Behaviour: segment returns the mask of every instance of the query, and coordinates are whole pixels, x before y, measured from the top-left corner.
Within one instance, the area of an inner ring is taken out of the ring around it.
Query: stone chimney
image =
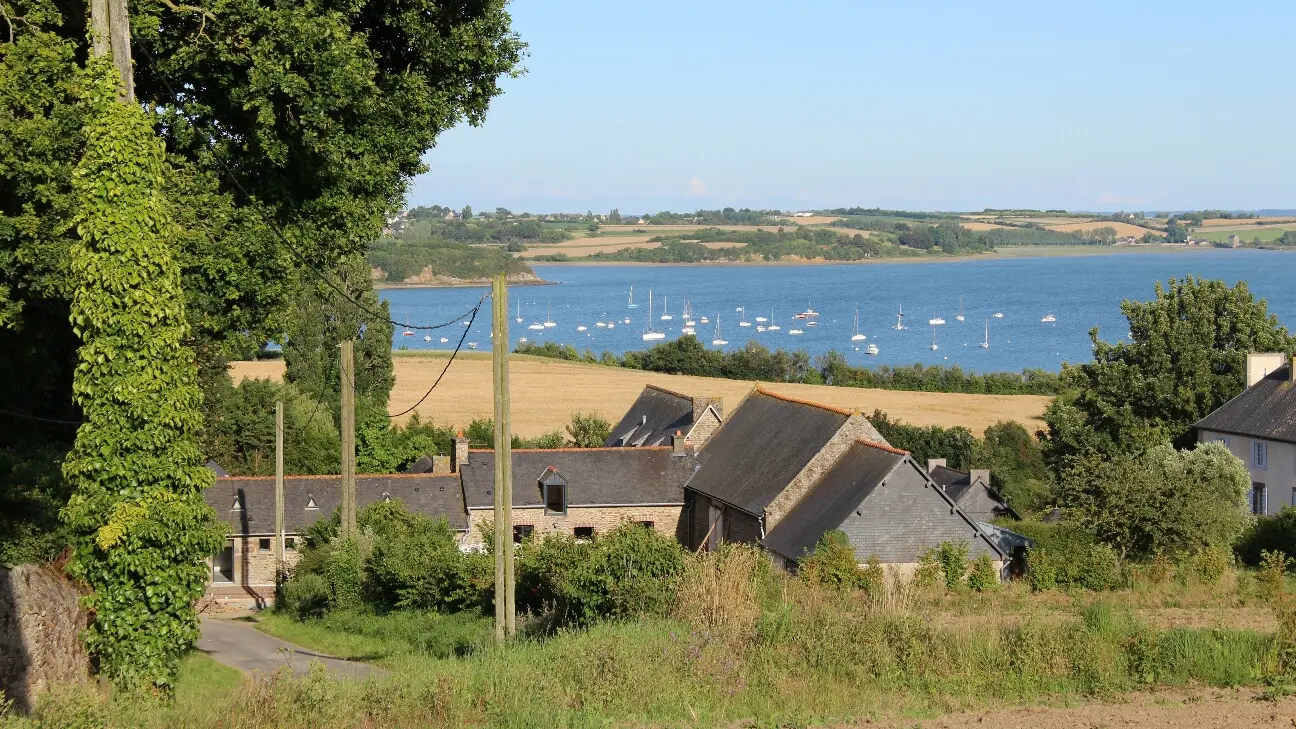
[[[1249,387],[1284,365],[1288,360],[1287,354],[1279,353],[1248,353],[1246,361],[1246,386]]]
[[[686,439],[681,431],[676,430],[671,439],[672,455],[676,457],[682,457],[687,455]]]
[[[947,459],[943,458],[932,458],[927,461],[927,470],[929,474],[938,466],[943,467],[947,467]]]
[[[970,481],[973,485],[980,481],[987,488],[989,488],[991,484],[990,473],[989,469],[970,469]]]
[[[461,430],[456,437],[452,438],[453,447],[450,459],[450,473],[458,473],[463,465],[467,464],[469,456],[469,439],[465,437]]]

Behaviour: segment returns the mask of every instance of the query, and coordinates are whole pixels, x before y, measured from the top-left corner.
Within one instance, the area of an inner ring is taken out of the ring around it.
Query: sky
[[[412,183],[408,204],[540,212],[650,212],[732,207],[803,209],[853,206],[970,212],[988,207],[1087,210],[1296,208],[1296,55],[1291,51],[1296,2],[994,2],[800,2],[515,0],[509,7],[515,30],[529,46],[523,76],[504,79],[482,127],[459,126],[444,133],[424,158],[430,170]]]

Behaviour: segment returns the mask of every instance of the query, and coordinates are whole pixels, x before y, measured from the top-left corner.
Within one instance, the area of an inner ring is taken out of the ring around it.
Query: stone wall
[[[612,530],[625,521],[652,522],[654,531],[676,540],[678,536],[682,509],[681,505],[671,506],[613,507],[570,507],[566,515],[546,514],[543,507],[513,508],[513,525],[528,525],[534,527],[533,536],[538,538],[558,534],[571,536],[577,528],[592,527],[597,534]],[[461,544],[466,547],[478,547],[484,544],[483,525],[493,522],[493,509],[471,509],[469,513],[469,529],[462,539]]]
[[[247,586],[272,586],[276,584],[275,566],[274,537],[237,537],[229,540],[233,543],[236,575],[235,582]],[[285,566],[290,569],[300,560],[300,554],[292,547],[285,549]],[[262,550],[259,545],[263,539],[270,539],[270,550]],[[299,539],[298,535],[286,535],[287,539]]]
[[[706,408],[694,423],[685,442],[696,451],[701,450],[714,433],[719,429],[722,423],[712,408]]]
[[[829,442],[807,464],[790,483],[765,509],[765,527],[767,532],[773,530],[778,523],[817,483],[855,441],[861,439],[886,444],[885,440],[863,415],[856,413],[851,415]]]
[[[89,674],[89,659],[78,633],[87,626],[87,615],[79,606],[80,594],[65,580],[48,569],[34,565],[21,565],[11,568],[0,567],[0,693],[12,700],[17,710],[24,711],[31,707],[37,694],[56,683],[84,682]]]

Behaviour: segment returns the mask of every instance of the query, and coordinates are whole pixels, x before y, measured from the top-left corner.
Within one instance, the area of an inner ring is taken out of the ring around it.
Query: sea
[[[1128,338],[1128,324],[1120,310],[1122,300],[1152,300],[1156,283],[1190,275],[1247,285],[1287,327],[1296,324],[1296,254],[1278,251],[1205,249],[1184,251],[868,264],[643,266],[536,265],[536,274],[554,285],[509,288],[509,348],[516,348],[521,340],[570,344],[582,351],[625,353],[659,343],[642,339],[646,325],[665,334],[666,341],[681,337],[685,305],[691,310],[698,339],[711,349],[736,350],[750,342],[820,355],[835,349],[856,365],[957,365],[966,371],[997,372],[1037,369],[1056,371],[1064,364],[1091,360],[1090,330],[1097,328],[1100,339],[1113,342]],[[395,320],[417,325],[440,323],[468,311],[488,292],[488,288],[403,288],[382,290]],[[393,348],[452,350],[463,335],[465,348],[490,351],[490,307],[487,301],[465,336],[463,324],[407,336],[397,327]],[[858,332],[867,338],[853,341],[858,311]],[[780,330],[758,332],[775,322]],[[530,329],[549,320],[556,326]],[[713,339],[727,340],[726,345],[711,345]],[[811,310],[818,316],[795,317]]]

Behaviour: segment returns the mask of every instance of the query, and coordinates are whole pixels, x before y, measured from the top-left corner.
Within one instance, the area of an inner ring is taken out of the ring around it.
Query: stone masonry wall
[[[271,550],[261,551],[259,541],[267,537],[234,537],[235,583],[244,586],[272,586],[276,585],[275,570],[274,537],[268,537],[271,540]],[[285,550],[286,567],[291,568],[300,560],[301,556],[295,549],[289,548]],[[301,538],[294,535],[285,535],[289,538]]]
[[[698,420],[696,420],[689,433],[685,442],[696,450],[701,450],[714,433],[720,428],[721,422],[712,409],[706,409]]]
[[[765,527],[768,534],[781,520],[838,460],[841,456],[856,440],[861,439],[886,444],[885,440],[863,415],[856,413],[849,417],[839,430],[790,483],[765,509]]]
[[[9,698],[20,712],[29,710],[38,694],[56,683],[82,682],[88,678],[89,659],[78,633],[87,626],[87,615],[79,606],[80,594],[66,581],[46,568],[35,565],[20,565],[12,568],[0,567],[0,699]]]
[[[513,525],[529,525],[534,527],[533,535],[537,538],[556,534],[572,535],[576,527],[592,527],[597,534],[612,530],[627,520],[639,522],[652,520],[654,531],[673,539],[677,538],[682,506],[645,507],[570,507],[566,515],[545,514],[543,507],[513,508]],[[485,543],[483,525],[493,521],[493,509],[471,509],[469,513],[469,529],[460,542],[464,547],[478,547]]]

